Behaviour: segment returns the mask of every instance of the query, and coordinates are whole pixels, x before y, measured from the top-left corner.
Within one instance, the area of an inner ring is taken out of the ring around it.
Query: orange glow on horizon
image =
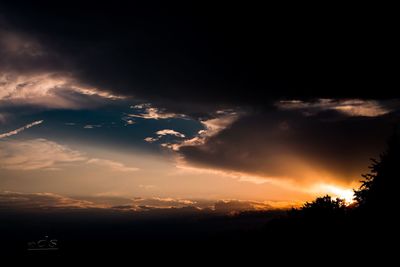
[[[322,193],[327,194],[337,198],[343,199],[346,203],[346,204],[350,204],[354,202],[354,194],[353,189],[349,188],[345,188],[333,185],[323,184],[318,186],[319,192],[324,192]]]

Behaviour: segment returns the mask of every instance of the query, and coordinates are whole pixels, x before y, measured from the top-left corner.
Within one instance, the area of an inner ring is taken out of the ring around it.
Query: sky
[[[385,60],[392,60],[387,48],[391,43],[391,17],[371,22],[359,7],[340,13],[305,14],[293,7],[253,6],[196,3],[110,3],[63,1],[52,2],[40,1],[32,3],[0,5],[0,206],[113,207],[122,205],[131,209],[178,207],[249,209],[292,206],[325,194],[352,200],[352,188],[357,188],[362,173],[367,173],[370,158],[377,157],[385,146],[385,141],[399,120],[400,101],[390,78],[394,71]]]

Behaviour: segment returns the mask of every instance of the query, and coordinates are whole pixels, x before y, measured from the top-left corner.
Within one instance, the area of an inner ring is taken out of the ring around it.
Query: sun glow
[[[322,192],[333,196],[334,197],[342,199],[344,199],[347,204],[351,204],[354,200],[353,201],[354,195],[354,193],[352,189],[344,188],[332,185],[323,184],[319,186],[318,185],[319,192]]]

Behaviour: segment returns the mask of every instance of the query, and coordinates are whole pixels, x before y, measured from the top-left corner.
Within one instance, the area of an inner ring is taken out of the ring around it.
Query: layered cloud
[[[105,159],[92,158],[87,161],[87,163],[92,164],[94,164],[111,169],[111,170],[125,172],[130,172],[139,170],[139,168],[133,167],[129,167],[119,162],[114,161]]]
[[[45,44],[29,35],[19,31],[6,30],[2,29],[0,24],[0,56],[2,59],[0,63],[0,103],[2,108],[15,105],[30,105],[41,106],[49,108],[73,108],[92,107],[103,103],[108,100],[114,100],[123,99],[123,96],[114,94],[109,91],[100,89],[81,82],[80,80],[75,77],[72,67],[67,63],[68,59],[62,56]]]
[[[282,206],[273,207],[269,203],[264,202],[233,200],[205,200],[201,199],[191,200],[187,199],[167,198],[153,197],[155,198],[141,198],[139,197],[133,198],[118,196],[92,196],[70,197],[58,194],[45,192],[41,193],[26,193],[10,191],[0,191],[0,210],[25,210],[56,209],[83,209],[87,210],[90,209],[115,210],[137,212],[149,212],[159,210],[171,211],[187,210],[194,212],[206,211],[221,214],[228,214],[245,211],[264,210],[268,210],[276,208],[281,208]],[[289,207],[289,204],[284,207]]]
[[[298,110],[302,111],[306,115],[314,115],[318,113],[331,110],[336,111],[348,116],[353,116],[374,117],[383,115],[389,113],[394,109],[399,107],[398,101],[379,101],[373,100],[351,99],[341,99],[337,100],[333,99],[321,99],[314,101],[310,102],[299,100],[282,100],[276,103],[277,107],[284,110]]]
[[[86,208],[90,208],[97,207],[92,202],[84,200],[80,200],[67,197],[58,194],[50,193],[26,193],[16,192],[4,191],[0,193],[0,209],[14,210],[23,209],[32,209],[36,210],[38,209],[59,208],[78,209]]]
[[[49,170],[59,169],[64,164],[69,164],[83,161],[87,159],[82,153],[72,150],[67,147],[45,139],[32,139],[34,140],[0,142],[0,168],[10,170],[36,170],[40,169]]]
[[[0,169],[24,171],[37,170],[60,170],[71,164],[80,166],[89,164],[90,165],[96,165],[111,171],[128,172],[137,171],[139,168],[126,166],[122,163],[112,160],[95,158],[91,158],[79,151],[71,149],[67,146],[59,144],[55,142],[44,139],[34,139],[30,140],[10,140],[6,142],[0,140]]]
[[[49,108],[69,108],[73,109],[85,107],[85,108],[98,105],[102,103],[106,100],[112,100],[123,99],[124,97],[120,96],[85,85],[81,84],[68,74],[53,72],[46,72],[35,74],[11,73],[4,72],[0,74],[0,102],[2,106],[19,105],[30,105],[41,106]]]
[[[367,117],[359,116],[347,118],[329,114],[321,114],[312,118],[293,110],[285,111],[254,114],[242,117],[226,128],[214,135],[192,145],[193,141],[188,140],[177,149],[187,163],[204,168],[213,168],[241,172],[256,175],[260,177],[311,183],[326,181],[324,182],[344,183],[359,180],[360,174],[368,170],[369,158],[377,156],[384,146],[384,141],[397,117],[395,114],[384,117]]]

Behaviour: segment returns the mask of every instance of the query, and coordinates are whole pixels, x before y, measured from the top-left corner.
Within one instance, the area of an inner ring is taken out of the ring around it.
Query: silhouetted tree
[[[331,196],[327,195],[325,196],[316,198],[313,202],[307,202],[300,208],[300,212],[306,216],[314,218],[319,217],[324,218],[329,217],[329,218],[341,216],[345,214],[346,206],[344,200],[339,198],[333,199]]]
[[[334,199],[328,195],[316,198],[313,202],[307,202],[300,208],[290,210],[287,215],[271,221],[265,229],[266,235],[269,239],[290,241],[305,240],[313,244],[326,244],[327,239],[332,244],[339,246],[343,244],[355,244],[356,248],[365,248],[373,250],[375,244],[381,246],[386,243],[386,239],[395,235],[398,230],[399,221],[397,211],[399,209],[398,200],[400,189],[399,185],[400,177],[400,139],[396,131],[388,141],[386,151],[380,155],[379,160],[372,160],[371,170],[369,174],[363,175],[364,179],[359,189],[355,190],[355,204],[347,206],[343,199]]]
[[[364,179],[359,189],[354,191],[355,193],[355,200],[359,209],[370,213],[374,213],[380,211],[386,212],[390,210],[392,213],[398,206],[397,201],[398,201],[400,170],[400,140],[397,131],[395,132],[388,141],[386,151],[380,155],[379,160],[372,159],[372,164],[370,167],[370,173],[363,175]]]
[[[328,210],[335,211],[342,210],[345,206],[345,202],[344,200],[339,198],[334,199],[333,200],[331,196],[327,195],[326,196],[315,198],[317,199],[311,202],[307,202],[303,205],[302,209],[306,211],[309,210]]]
[[[347,208],[344,200],[332,198],[331,196],[328,195],[316,198],[314,201],[305,203],[302,207],[290,210],[287,214],[287,216],[281,217],[271,221],[266,228],[267,234],[270,238],[289,240],[293,242],[297,240],[305,240],[316,243],[328,240],[332,242],[346,235],[347,224]]]

